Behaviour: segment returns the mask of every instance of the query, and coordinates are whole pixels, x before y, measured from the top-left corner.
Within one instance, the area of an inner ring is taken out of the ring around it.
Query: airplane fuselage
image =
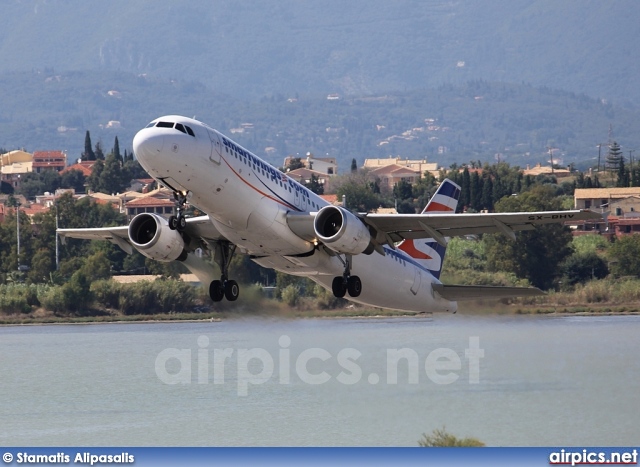
[[[134,147],[138,161],[152,177],[172,190],[188,193],[189,203],[208,215],[216,228],[221,234],[260,265],[293,275],[306,276],[330,290],[333,278],[341,275],[344,269],[343,258],[314,241],[302,238],[291,230],[287,222],[287,214],[316,212],[329,203],[305,187],[217,131],[198,121],[181,116],[166,116],[155,120],[137,134],[134,140]],[[424,267],[403,251],[384,246],[385,256],[378,253],[353,255],[351,273],[360,277],[364,285],[361,295],[350,300],[371,306],[416,311],[456,311],[457,303],[443,299],[432,291],[431,283],[441,283]]]

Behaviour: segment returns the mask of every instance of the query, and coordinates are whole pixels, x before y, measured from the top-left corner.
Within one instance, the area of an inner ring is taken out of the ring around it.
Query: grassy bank
[[[333,307],[322,306],[325,302],[303,297],[293,304],[264,297],[258,287],[244,287],[239,301],[232,303],[225,301],[214,303],[207,298],[202,288],[195,288],[180,281],[170,280],[145,281],[134,284],[119,284],[109,279],[91,283],[86,289],[61,286],[14,284],[0,286],[0,325],[27,324],[125,322],[196,320],[217,320],[253,316],[288,318],[367,318],[405,316],[430,316],[430,314],[365,307],[345,302]],[[604,279],[577,286],[573,291],[551,292],[544,296],[522,299],[495,301],[459,302],[459,314],[493,315],[566,314],[596,315],[640,313],[640,279]]]

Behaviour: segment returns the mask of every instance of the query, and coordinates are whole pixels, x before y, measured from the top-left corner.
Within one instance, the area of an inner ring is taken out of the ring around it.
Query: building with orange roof
[[[60,173],[65,173],[73,170],[77,170],[81,172],[85,177],[89,177],[92,173],[93,167],[96,161],[81,161],[66,167]]]
[[[402,166],[395,164],[390,164],[373,169],[369,173],[373,176],[379,178],[381,182],[381,188],[384,187],[391,189],[399,182],[404,181],[412,184],[421,178],[421,173],[418,171],[406,166]]]

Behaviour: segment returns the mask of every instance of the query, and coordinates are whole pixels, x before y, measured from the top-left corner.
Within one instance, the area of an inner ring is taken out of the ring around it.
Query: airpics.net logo
[[[202,335],[197,338],[198,350],[170,348],[162,350],[157,356],[155,362],[155,372],[161,382],[170,385],[208,384],[212,383],[216,385],[236,384],[238,396],[248,396],[250,387],[264,384],[275,378],[279,384],[291,384],[293,375],[303,383],[314,385],[326,384],[333,379],[343,385],[353,385],[361,382],[364,376],[361,362],[363,354],[355,348],[346,348],[332,352],[315,346],[295,353],[290,349],[292,341],[288,335],[282,335],[278,340],[278,350],[270,352],[263,348],[211,348],[209,337]],[[416,350],[409,348],[386,349],[385,383],[393,385],[403,382],[417,384],[426,377],[431,382],[440,386],[455,383],[466,371],[469,384],[478,384],[480,380],[480,360],[486,355],[479,342],[479,337],[473,336],[469,340],[463,355],[450,348],[436,348],[421,358]],[[373,372],[366,375],[367,383],[373,385],[383,382],[379,374]],[[399,375],[402,371],[402,382]]]

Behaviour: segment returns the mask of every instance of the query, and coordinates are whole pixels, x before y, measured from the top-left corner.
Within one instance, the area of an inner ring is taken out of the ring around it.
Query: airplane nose
[[[145,129],[138,132],[135,136],[133,142],[133,147],[137,160],[143,160],[146,158],[152,158],[158,155],[162,151],[164,143],[164,135],[154,132],[153,129]]]

